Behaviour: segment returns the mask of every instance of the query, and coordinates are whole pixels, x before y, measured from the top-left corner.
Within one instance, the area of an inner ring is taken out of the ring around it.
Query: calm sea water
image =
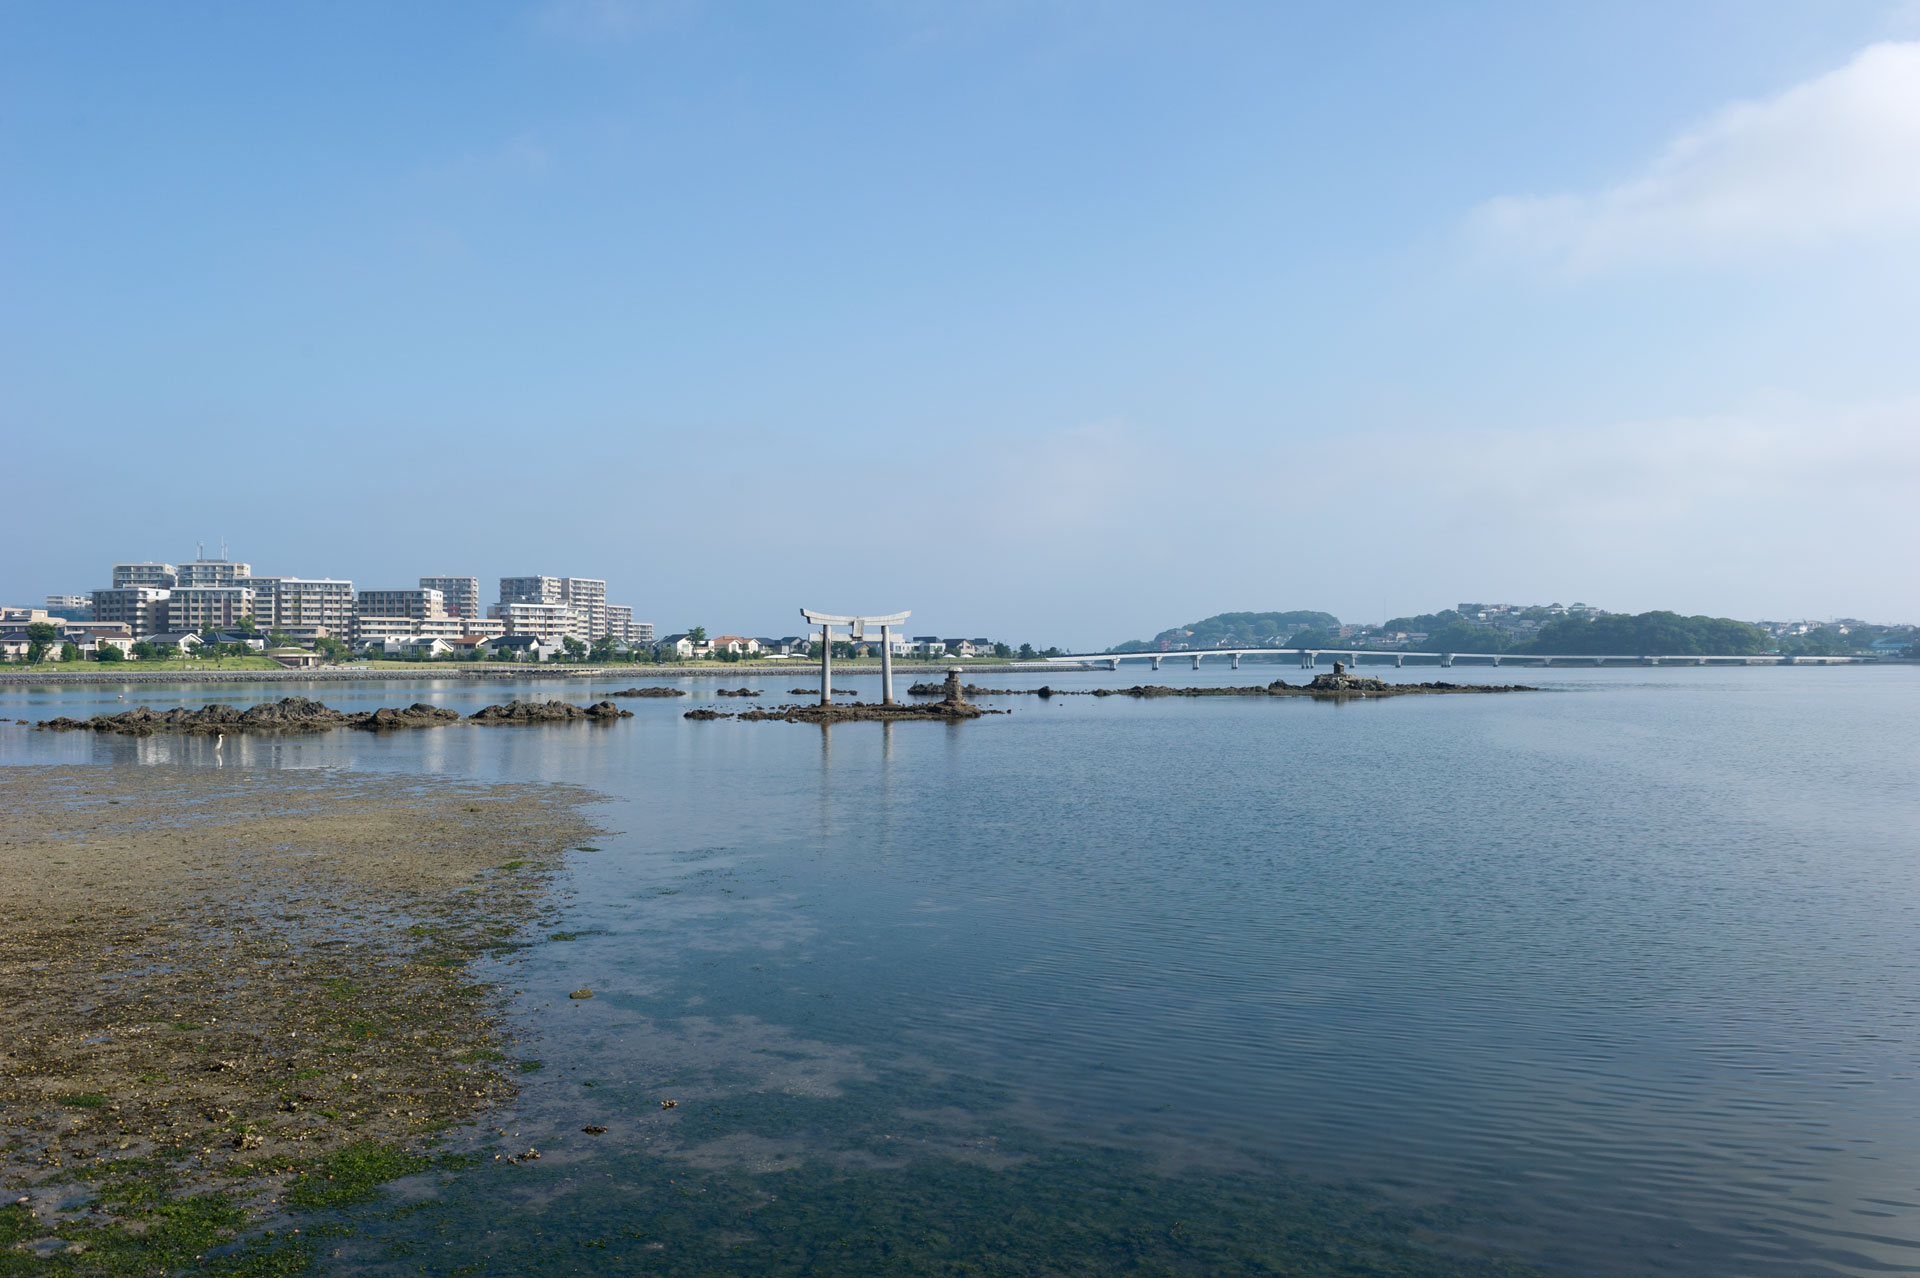
[[[606,795],[597,850],[574,854],[563,933],[509,966],[524,1057],[542,1062],[493,1147],[543,1158],[415,1178],[327,1245],[339,1272],[1464,1272],[1879,1273],[1920,1268],[1920,668],[1901,668],[1450,672],[1454,679],[1540,683],[1541,694],[1349,703],[1017,698],[1012,716],[953,726],[686,723],[719,682],[686,680],[694,699],[630,703],[637,717],[618,725],[229,740],[218,762],[205,742],[0,732],[0,761],[348,768],[576,782]],[[360,707],[424,699],[471,710],[506,690],[421,683],[319,687],[330,704]],[[1287,667],[1051,675],[1054,686],[1300,678]],[[96,712],[120,689],[0,689],[6,718]],[[127,704],[264,700],[267,689],[140,689]],[[806,674],[752,680],[777,701]]]

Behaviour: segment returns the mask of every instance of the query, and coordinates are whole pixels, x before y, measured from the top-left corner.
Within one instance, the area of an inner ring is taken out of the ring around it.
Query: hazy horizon
[[[852,4],[734,10],[690,0],[547,0],[525,4],[249,8],[10,5],[0,11],[0,170],[13,197],[0,215],[0,404],[18,549],[0,564],[0,603],[101,587],[114,560],[185,558],[222,538],[258,571],[399,586],[431,573],[591,575],[658,628],[792,634],[800,608],[914,612],[913,630],[1097,648],[1229,610],[1321,609],[1366,622],[1483,599],[1765,618],[1920,619],[1915,526],[1920,448],[1920,7],[1912,3],[1625,5],[1552,11],[1516,4],[1322,11],[1263,6]]]

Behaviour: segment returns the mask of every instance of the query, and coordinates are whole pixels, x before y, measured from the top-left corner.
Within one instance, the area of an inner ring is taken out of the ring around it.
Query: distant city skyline
[[[910,607],[933,629],[1091,648],[1230,609],[1314,608],[1371,621],[1476,597],[1741,616],[1920,619],[1920,362],[1920,7],[1886,0],[1352,7],[824,5],[782,10],[636,0],[532,0],[452,9],[347,3],[317,9],[19,4],[0,10],[0,179],[16,194],[0,227],[0,417],[14,549],[0,557],[0,601],[91,589],[98,563],[219,539],[280,570],[402,587],[424,573],[585,564],[659,624],[787,634],[799,600],[851,612]]]
[[[416,585],[372,584],[344,573],[329,572],[315,578],[260,573],[222,540],[217,557],[205,555],[204,541],[196,544],[197,559],[123,558],[112,563],[107,587],[158,586],[172,587],[166,629],[229,628],[240,615],[229,601],[224,613],[208,613],[204,601],[194,597],[184,618],[176,610],[190,596],[212,596],[254,580],[340,587],[338,608],[353,621],[336,628],[338,635],[360,641],[382,625],[364,626],[364,618],[412,619],[415,634],[422,619],[467,617],[505,623],[504,630],[480,626],[489,633],[534,633],[549,641],[578,627],[567,606],[578,602],[586,628],[578,637],[611,632],[622,640],[637,638],[640,624],[648,642],[695,625],[719,634],[731,624],[678,620],[665,627],[636,618],[632,605],[612,606],[618,625],[607,626],[609,590],[606,579],[510,574],[496,576],[416,574]],[[1473,619],[1498,624],[1497,614],[1520,609],[1546,609],[1558,615],[1604,614],[1620,611],[1574,598],[1570,604],[1555,600],[1502,600],[1444,605]],[[1771,627],[1775,634],[1799,633],[1812,624],[1853,622],[1896,627],[1915,624],[1904,618],[1782,616],[1737,618]],[[99,595],[89,591],[51,591],[31,600],[1,601],[11,607],[78,607],[98,603]],[[1319,609],[1338,619],[1342,634],[1375,629],[1395,618],[1343,616]],[[735,627],[762,638],[791,634],[793,626]],[[1059,645],[1063,650],[1097,651],[1139,639],[1139,635],[1074,647]],[[1012,643],[1050,644],[1014,629]],[[764,606],[745,602],[733,611],[765,611]],[[427,629],[454,634],[448,623]],[[112,620],[134,620],[116,611]],[[576,587],[587,592],[575,600]],[[1401,608],[1399,617],[1415,615]]]

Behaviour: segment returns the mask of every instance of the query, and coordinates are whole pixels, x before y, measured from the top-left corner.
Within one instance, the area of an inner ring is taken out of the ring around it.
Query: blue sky
[[[393,586],[427,572],[592,574],[658,626],[788,633],[799,608],[914,611],[928,629],[1097,647],[1221,610],[1318,607],[1361,621],[1482,598],[1760,615],[1920,618],[1914,513],[1920,486],[1920,6],[1878,2],[1549,5],[704,4],[694,0],[555,0],[534,4],[0,5],[0,411],[16,549],[0,559],[0,600],[96,587],[115,558],[185,558],[222,537],[259,569]]]

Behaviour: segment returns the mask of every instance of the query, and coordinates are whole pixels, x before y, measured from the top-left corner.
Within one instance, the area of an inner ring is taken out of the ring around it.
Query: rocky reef
[[[1538,691],[1534,686],[1520,685],[1455,684],[1446,682],[1398,683],[1348,673],[1343,663],[1336,662],[1332,673],[1315,675],[1307,684],[1291,685],[1282,680],[1255,686],[1197,686],[1137,685],[1126,688],[1056,689],[1046,685],[1031,689],[996,689],[967,684],[962,691],[965,697],[1033,695],[1045,699],[1058,696],[1129,697],[1142,699],[1164,697],[1240,697],[1285,696],[1321,699],[1372,698],[1427,694],[1470,694]],[[911,696],[944,695],[946,686],[918,682],[907,689]]]
[[[742,687],[737,689],[728,689],[722,688],[716,690],[716,695],[724,697],[758,697],[762,695],[760,690]]]
[[[585,707],[555,700],[541,702],[515,700],[501,705],[490,705],[469,716],[470,721],[485,724],[509,724],[584,721],[608,721],[632,716],[632,712],[621,708],[606,699]]]
[[[116,714],[101,715],[85,720],[62,717],[44,721],[38,726],[46,730],[85,730],[118,735],[149,736],[158,733],[189,735],[260,734],[320,731],[346,727],[380,730],[438,726],[460,720],[458,712],[422,703],[403,708],[384,707],[370,712],[342,712],[306,697],[290,697],[241,709],[230,705],[209,705],[197,710],[180,707],[159,711],[143,706]]]
[[[646,687],[633,687],[603,694],[608,697],[631,698],[671,698],[688,696],[688,692],[682,689],[655,685]]]
[[[769,721],[828,724],[846,722],[942,721],[953,722],[975,719],[986,715],[1011,713],[1007,711],[987,710],[967,702],[958,674],[953,673],[940,688],[945,697],[939,702],[911,704],[799,704],[758,709],[729,714],[711,710],[687,711],[685,718],[703,720],[730,718],[746,721]]]
[[[124,712],[81,720],[62,716],[38,724],[42,730],[82,730],[119,735],[144,736],[164,734],[208,736],[319,732],[343,727],[378,731],[445,726],[462,721],[457,711],[424,703],[359,712],[339,711],[311,698],[290,697],[245,708],[212,704],[197,710],[180,707],[159,711],[142,706]],[[554,701],[544,703],[518,702],[489,706],[468,718],[478,723],[525,723],[615,719],[632,715],[605,700],[585,707]]]

